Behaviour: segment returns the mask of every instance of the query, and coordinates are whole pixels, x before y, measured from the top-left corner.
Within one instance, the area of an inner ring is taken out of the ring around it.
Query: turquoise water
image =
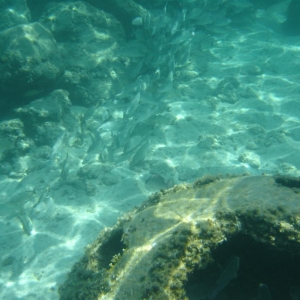
[[[280,174],[299,177],[300,119],[299,81],[300,45],[297,18],[293,20],[293,13],[300,9],[294,1],[218,1],[214,0],[158,1],[134,1],[131,10],[126,10],[121,1],[105,1],[101,4],[97,1],[75,2],[56,1],[49,4],[45,1],[10,0],[0,3],[0,196],[0,253],[1,257],[0,299],[58,299],[57,289],[72,266],[83,253],[84,247],[95,239],[100,230],[115,223],[118,217],[141,203],[153,192],[209,174]]]

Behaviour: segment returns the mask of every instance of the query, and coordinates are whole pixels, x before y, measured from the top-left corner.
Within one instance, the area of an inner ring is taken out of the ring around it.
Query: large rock
[[[104,10],[109,13],[115,16],[122,24],[127,36],[130,36],[132,31],[132,20],[136,18],[136,17],[140,17],[144,19],[149,16],[149,12],[143,7],[132,0],[104,0],[100,1],[96,0],[87,0],[88,2],[97,7]]]
[[[61,134],[64,129],[64,120],[69,116],[71,104],[68,92],[63,90],[56,90],[44,97],[33,101],[26,105],[15,110],[16,114],[23,122],[28,137],[34,139],[37,145],[47,145],[52,146],[57,138],[57,136]]]
[[[122,75],[121,73],[125,68],[121,62],[115,56],[115,51],[124,40],[125,36],[121,23],[111,15],[92,6],[87,3],[80,1],[69,3],[52,3],[47,6],[47,9],[41,17],[40,22],[51,31],[56,40],[60,46],[61,52],[66,70],[57,87],[70,91],[70,98],[73,104],[88,106],[96,103],[105,99],[110,99],[116,90],[121,90]]]
[[[240,177],[205,177],[192,184],[183,184],[154,194],[138,208],[120,218],[115,226],[102,231],[94,243],[87,247],[86,254],[73,268],[67,280],[60,288],[60,299],[110,300],[171,299],[197,300],[204,299],[257,299],[258,291],[266,290],[276,299],[289,299],[295,285],[299,288],[300,276],[300,179],[264,176],[242,176]]]
[[[62,69],[60,55],[54,39],[51,33],[39,23],[33,23],[26,25],[19,25],[0,32],[0,109],[7,107],[11,107],[32,100],[34,96],[44,94],[52,89],[57,80],[62,73]]]
[[[132,30],[132,20],[137,17],[145,18],[149,16],[149,12],[135,1],[131,0],[88,0],[84,1],[90,3],[91,5],[112,15],[122,24],[125,31],[128,37],[130,37]],[[49,3],[47,1],[35,0],[27,0],[28,5],[32,13],[34,21],[40,18],[41,13],[46,7]],[[50,2],[50,5],[57,3],[68,5],[74,5],[75,2],[70,3],[70,1],[66,0],[54,0]]]
[[[29,23],[31,18],[29,9],[28,8],[26,2],[26,0],[3,0],[1,1],[0,2],[0,31],[10,28],[17,25]]]
[[[92,42],[97,40],[103,44],[100,50],[108,44],[110,45],[114,43],[118,37],[124,38],[124,32],[119,22],[112,16],[82,1],[73,1],[75,2],[59,3],[53,3],[49,4],[46,11],[43,15],[40,20],[52,33],[57,42],[82,42],[82,43],[90,41]]]

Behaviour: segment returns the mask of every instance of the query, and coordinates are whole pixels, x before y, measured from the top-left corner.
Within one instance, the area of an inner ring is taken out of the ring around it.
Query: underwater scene
[[[0,299],[9,300],[233,300],[300,300],[300,0],[88,0],[84,1],[44,0],[0,0]]]

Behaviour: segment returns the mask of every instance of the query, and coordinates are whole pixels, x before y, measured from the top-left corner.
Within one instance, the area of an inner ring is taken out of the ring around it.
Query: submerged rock
[[[31,19],[31,15],[29,10],[27,6],[26,0],[2,0],[0,3],[0,31],[10,28],[17,25],[23,24],[27,24],[29,23]]]
[[[73,268],[68,278],[60,288],[60,299],[213,299],[257,299],[259,287],[266,284],[273,299],[289,299],[290,288],[299,282],[300,246],[300,180],[296,178],[263,176],[227,177],[204,177],[191,184],[183,184],[155,193],[139,207],[121,217],[115,226],[103,230],[95,242],[88,246],[85,255]],[[235,257],[238,264],[233,264],[233,272],[226,274],[231,257]]]
[[[1,94],[0,108],[16,107],[21,104],[27,103],[36,96],[44,94],[51,90],[63,71],[62,64],[56,42],[50,32],[39,23],[30,23],[32,24],[18,25],[0,32],[0,96]]]

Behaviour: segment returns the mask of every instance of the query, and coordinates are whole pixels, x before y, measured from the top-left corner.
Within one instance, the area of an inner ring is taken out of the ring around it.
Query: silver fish
[[[20,209],[28,202],[34,199],[35,199],[36,195],[34,189],[33,191],[29,190],[31,191],[25,191],[18,193],[14,194],[7,199],[7,204],[14,205],[15,207],[19,207]]]
[[[208,25],[213,23],[214,19],[212,15],[207,13],[208,12],[200,12],[201,16],[200,14],[197,18],[194,19],[196,20],[193,20],[193,25],[197,25],[202,26]]]
[[[126,117],[127,116],[131,116],[133,113],[137,108],[140,102],[140,92],[138,92],[130,103],[130,104],[125,112]]]
[[[129,84],[123,89],[121,93],[120,93],[115,96],[119,99],[123,99],[129,97],[133,96],[131,95],[136,95],[136,93],[140,92],[144,85],[146,85],[149,83],[150,79],[148,75],[144,76],[139,76],[133,83]]]
[[[65,137],[65,130],[58,138],[55,143],[52,149],[52,150],[51,154],[50,159],[54,159],[58,154],[62,146],[64,137]]]
[[[143,66],[144,60],[145,59],[141,59],[132,69],[130,73],[131,73],[131,77],[134,78],[139,74]]]
[[[31,235],[32,227],[32,222],[30,218],[26,213],[23,207],[15,205],[12,203],[5,203],[0,205],[0,216],[7,215],[8,215],[11,217],[17,217],[21,223],[24,231],[27,235]]]
[[[67,163],[68,157],[68,151],[65,159],[64,162],[63,160],[61,171],[60,176],[63,182],[65,182],[69,173],[69,168]]]
[[[111,133],[112,141],[111,148],[114,150],[119,149],[121,145],[120,138],[119,140],[119,136],[118,134],[114,134],[113,132]]]
[[[9,215],[17,218],[21,222],[23,230],[27,235],[31,235],[33,228],[31,217],[32,214],[38,205],[45,202],[49,195],[50,188],[46,187],[43,191],[39,197],[37,197],[35,190],[31,191],[26,191],[15,194],[8,198],[8,202],[0,205],[0,215]]]
[[[32,206],[30,214],[30,216],[32,212],[36,207],[37,206],[41,203],[45,201],[49,196],[50,190],[50,186],[48,186],[44,188],[36,203]]]
[[[99,153],[95,154],[87,154],[83,160],[82,163],[84,165],[92,163],[97,160],[98,160],[99,157]]]
[[[124,126],[124,122],[122,121],[117,120],[113,121],[109,121],[103,124],[98,127],[97,131],[102,132],[106,132],[110,131],[114,132],[119,130],[120,129]]]
[[[130,162],[130,167],[133,167],[143,162],[146,156],[146,154],[149,148],[149,138],[143,145],[139,147],[139,148],[133,156]]]
[[[151,117],[155,115],[158,110],[159,106],[158,105],[152,106],[154,105],[145,104],[141,104],[143,105],[140,105],[138,110],[137,111],[136,116],[134,116],[133,121],[132,119],[133,124],[138,124],[142,122],[144,122]]]
[[[143,139],[144,138],[140,135],[137,135],[130,137],[126,142],[124,146],[123,151],[125,153],[127,153],[137,148],[141,143]]]
[[[209,296],[209,300],[214,300],[217,296],[231,281],[232,280],[237,277],[237,272],[239,268],[239,262],[240,260],[238,256],[234,255],[228,259],[228,260],[222,272],[214,285],[213,290]]]
[[[163,177],[158,174],[152,174],[146,179],[145,184],[146,188],[151,191],[157,191],[159,190],[168,188],[168,185]]]
[[[215,20],[217,21],[214,21],[214,25],[217,26],[221,26],[219,27],[225,26],[231,23],[231,20],[229,19],[224,16],[220,16],[220,17]]]
[[[160,69],[161,68],[157,68],[154,73],[152,77],[152,78],[154,81],[159,79],[160,77],[160,72],[161,74]]]
[[[173,35],[177,32],[179,24],[180,23],[176,20],[171,29],[171,35]]]
[[[171,81],[167,79],[163,80],[162,79],[159,85],[158,90],[158,91],[160,94],[164,94],[169,92],[172,91],[173,87],[173,85],[172,81]]]
[[[136,18],[132,20],[132,25],[135,26],[142,26],[143,24],[143,18],[141,17],[136,17]]]
[[[27,214],[23,212],[24,213],[22,213],[17,216],[21,223],[24,231],[28,236],[30,236],[32,232],[33,228],[32,222],[28,215]]]
[[[95,132],[95,134],[91,135],[92,137],[93,142],[92,143],[88,149],[87,153],[90,154],[98,154],[104,147],[104,143],[100,134],[98,133],[100,132]]]
[[[85,113],[83,115],[83,120],[85,121],[92,117],[95,111],[98,106],[98,104],[93,106],[92,106],[86,109]]]
[[[170,45],[174,45],[178,44],[185,43],[191,40],[192,34],[190,31],[191,30],[185,30],[181,32],[181,34],[176,37],[171,41],[169,43]]]
[[[146,43],[145,43],[141,41],[134,40],[127,43],[125,46],[118,50],[116,54],[123,57],[133,57],[131,58],[138,57],[143,57],[147,54],[148,54],[150,50]]]

